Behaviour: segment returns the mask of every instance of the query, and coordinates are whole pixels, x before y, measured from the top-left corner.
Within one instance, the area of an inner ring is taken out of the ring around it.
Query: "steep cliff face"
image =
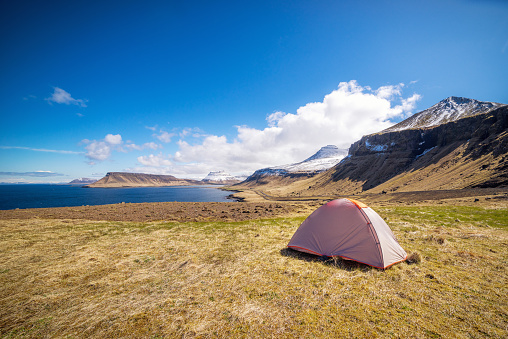
[[[160,175],[137,173],[115,172],[108,172],[105,177],[92,184],[85,186],[86,187],[94,188],[99,187],[150,187],[173,186],[199,185],[204,184],[199,181],[187,179],[179,179],[170,175]]]
[[[456,189],[470,187],[494,187],[508,184],[508,106],[503,106],[486,113],[461,119],[430,128],[409,129],[375,134],[365,136],[351,146],[348,156],[339,164],[327,172],[327,178],[320,178],[320,182],[314,188],[329,186],[342,189],[346,192],[353,193],[372,189],[372,191],[404,191],[415,190]]]
[[[390,128],[377,133],[365,136],[351,145],[347,156],[336,165],[328,170],[312,176],[294,173],[303,177],[295,179],[287,175],[271,176],[260,176],[240,184],[249,187],[257,187],[274,196],[329,196],[360,193],[366,191],[373,193],[442,190],[485,187],[508,187],[508,105],[480,101],[464,98],[450,97]]]

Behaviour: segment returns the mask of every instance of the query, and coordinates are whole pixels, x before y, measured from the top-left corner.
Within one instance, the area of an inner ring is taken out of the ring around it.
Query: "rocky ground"
[[[313,203],[262,202],[258,203],[238,202],[160,202],[158,203],[129,203],[95,206],[88,206],[53,208],[24,209],[0,211],[0,219],[28,219],[32,218],[51,219],[71,219],[142,222],[149,221],[176,221],[180,222],[189,221],[240,221],[258,219],[266,219],[299,214],[306,215],[318,206]]]

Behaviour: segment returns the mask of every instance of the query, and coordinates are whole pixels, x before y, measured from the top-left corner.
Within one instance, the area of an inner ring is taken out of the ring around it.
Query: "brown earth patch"
[[[266,219],[301,214],[305,216],[322,204],[318,202],[307,203],[289,202],[265,202],[253,203],[245,202],[241,203],[237,202],[160,202],[156,203],[126,203],[106,205],[69,207],[7,210],[0,211],[0,220],[13,219],[29,219],[33,218],[50,219],[71,219],[117,221],[129,221],[140,222],[165,220],[182,222],[191,221],[241,221],[259,219]]]

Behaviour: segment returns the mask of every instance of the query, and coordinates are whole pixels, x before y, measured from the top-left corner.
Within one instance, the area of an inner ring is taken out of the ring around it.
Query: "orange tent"
[[[377,268],[384,269],[394,264],[406,260],[407,254],[399,244],[390,228],[376,212],[366,205],[353,199],[338,199],[329,202],[316,210],[302,223],[289,242],[288,247],[300,251],[323,256],[337,256],[369,265]]]

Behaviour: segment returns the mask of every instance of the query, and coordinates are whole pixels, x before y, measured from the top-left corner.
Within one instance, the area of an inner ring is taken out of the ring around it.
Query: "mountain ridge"
[[[460,114],[454,114],[444,105],[443,115],[455,117],[450,122],[443,119],[439,125],[435,126],[408,124],[406,120],[398,124],[409,128],[391,130],[387,129],[377,133],[366,135],[351,145],[347,156],[332,168],[313,177],[293,182],[278,180],[260,182],[250,187],[263,190],[267,195],[291,197],[354,194],[365,192],[379,193],[388,192],[403,192],[486,187],[508,187],[508,105],[495,104],[481,113],[461,110]],[[478,102],[471,99],[459,100],[455,97],[447,101],[473,103]],[[422,112],[431,112],[434,117],[439,116],[439,111],[428,109]]]
[[[311,177],[332,167],[338,163],[346,156],[346,150],[343,150],[334,145],[328,145],[322,147],[314,154],[308,158],[300,162],[291,164],[270,167],[257,170],[243,182],[241,184],[253,182],[263,181],[264,178],[276,176],[296,179]]]
[[[201,181],[208,184],[220,184],[229,185],[233,184],[238,183],[244,180],[244,179],[233,176],[228,173],[224,171],[220,170],[221,171],[212,171],[204,178]]]
[[[481,114],[485,114],[494,109],[501,107],[506,105],[500,103],[480,101],[479,100],[460,97],[450,96],[427,109],[417,113],[397,124],[379,132],[380,134],[384,133],[404,130],[409,129],[428,128],[438,126],[442,124]]]

